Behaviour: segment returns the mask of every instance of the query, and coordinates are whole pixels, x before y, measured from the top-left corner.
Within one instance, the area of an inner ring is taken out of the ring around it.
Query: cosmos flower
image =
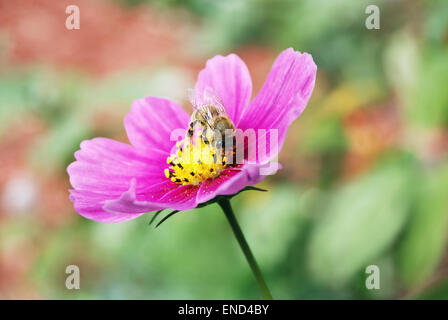
[[[313,91],[317,68],[310,54],[295,51],[291,48],[282,52],[275,61],[263,87],[251,102],[252,82],[246,65],[237,55],[217,56],[207,61],[206,66],[199,74],[195,89],[199,97],[210,88],[217,94],[234,127],[243,131],[253,129],[276,130],[278,147],[267,146],[269,157],[258,153],[255,161],[232,164],[200,135],[178,141],[172,140],[172,133],[179,129],[187,131],[191,123],[190,116],[176,103],[165,98],[149,97],[135,101],[123,122],[131,145],[105,138],[96,138],[82,142],[79,150],[75,152],[75,160],[67,169],[73,189],[70,193],[70,199],[79,214],[89,219],[107,223],[124,221],[135,218],[145,213],[162,209],[185,210],[192,209],[211,200],[220,195],[234,195],[247,186],[260,182],[267,175],[259,173],[281,148],[289,126],[304,110]],[[214,157],[214,161],[192,162],[185,160],[199,148],[202,159]],[[220,159],[216,161],[217,153]]]

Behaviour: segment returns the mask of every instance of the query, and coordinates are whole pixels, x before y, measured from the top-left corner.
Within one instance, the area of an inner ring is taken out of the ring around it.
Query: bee
[[[213,148],[221,149],[225,148],[226,142],[228,146],[230,143],[229,139],[235,140],[233,133],[235,127],[227,113],[219,96],[210,88],[206,88],[201,96],[193,90],[189,90],[189,99],[193,106],[193,111],[188,128],[187,135],[188,138],[192,138],[199,125],[199,127],[202,133],[202,140],[207,144],[212,144]]]

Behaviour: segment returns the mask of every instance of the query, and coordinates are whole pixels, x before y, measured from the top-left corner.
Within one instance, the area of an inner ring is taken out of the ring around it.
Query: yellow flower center
[[[177,148],[176,152],[167,158],[167,162],[170,166],[164,172],[166,177],[179,184],[186,185],[196,185],[208,179],[217,177],[228,165],[226,162],[226,157],[220,148],[219,149],[213,146],[213,140],[211,143],[207,143],[199,136],[188,138],[186,138],[176,144]]]

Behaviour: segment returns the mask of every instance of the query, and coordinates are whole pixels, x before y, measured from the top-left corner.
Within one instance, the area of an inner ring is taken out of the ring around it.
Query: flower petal
[[[148,201],[141,201],[137,200],[136,189],[136,180],[134,177],[131,181],[130,189],[121,195],[119,199],[107,200],[104,202],[103,209],[108,212],[118,214],[122,214],[143,213],[147,212],[167,208],[160,204]]]
[[[140,149],[159,150],[169,154],[171,148],[177,140],[171,140],[173,131],[177,129],[181,131],[187,128],[189,121],[189,116],[178,104],[168,99],[152,97],[148,97],[144,99],[139,99],[134,102],[130,112],[126,116],[124,122],[125,128],[129,139],[132,145]],[[178,139],[175,135],[173,139]]]
[[[70,200],[74,202],[75,210],[80,214],[92,220],[103,222],[116,222],[128,220],[136,217],[143,213],[159,209],[165,207],[158,200],[168,193],[179,186],[166,179],[163,173],[163,166],[165,162],[165,155],[158,151],[141,151],[129,145],[105,138],[96,138],[81,142],[81,149],[75,153],[76,161],[70,164],[67,170],[69,174],[71,183],[75,190],[71,190]]]
[[[106,197],[102,194],[96,194],[95,192],[74,190],[70,190],[70,200],[74,203],[74,207],[76,211],[81,215],[88,219],[100,222],[107,223],[112,223],[126,221],[135,218],[139,216],[144,213],[132,214],[115,214],[104,211],[102,208]]]
[[[265,166],[256,164],[247,164],[239,168],[229,169],[222,172],[221,175],[213,179],[209,179],[202,183],[197,195],[196,200],[198,204],[208,201],[219,195],[231,195],[235,194],[241,190],[246,186],[256,184],[263,180],[266,175],[272,174],[272,171],[266,170]]]
[[[238,127],[243,130],[250,129],[274,129],[278,130],[278,151],[280,151],[282,145],[288,128],[292,121],[296,119],[304,110],[312,93],[315,82],[317,68],[311,56],[307,53],[301,53],[290,48],[281,53],[274,63],[265,83],[260,91],[245,111],[242,117]]]
[[[175,210],[187,210],[195,208],[197,205],[196,197],[200,187],[191,185],[183,185],[165,194],[160,200],[165,206]]]
[[[252,93],[252,83],[250,75],[246,65],[236,54],[231,54],[227,56],[218,55],[207,61],[206,66],[199,74],[195,89],[198,92],[203,92],[208,87],[214,89],[221,99],[229,116],[235,125],[238,126],[241,115],[249,103]]]

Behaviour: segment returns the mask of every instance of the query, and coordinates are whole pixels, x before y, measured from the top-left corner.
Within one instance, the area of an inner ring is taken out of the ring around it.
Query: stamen
[[[186,185],[196,185],[208,179],[213,179],[220,175],[221,171],[229,166],[226,162],[226,158],[221,149],[216,149],[214,146],[213,140],[205,142],[200,134],[199,136],[187,137],[183,140],[176,143],[177,150],[167,158],[167,162],[170,166],[164,170],[165,176],[175,183]]]

